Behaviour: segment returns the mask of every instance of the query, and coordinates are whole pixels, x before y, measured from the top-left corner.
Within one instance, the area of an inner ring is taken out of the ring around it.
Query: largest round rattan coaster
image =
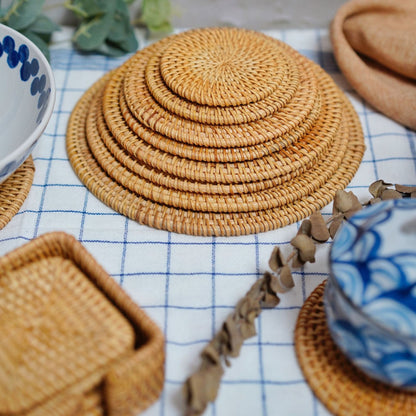
[[[297,357],[305,377],[315,394],[334,416],[404,416],[416,414],[416,394],[395,389],[369,378],[349,362],[344,355],[333,342],[327,326],[323,302],[325,282],[317,287],[304,304],[299,314],[295,332],[295,345]]]
[[[20,209],[28,194],[32,184],[35,168],[31,155],[4,183],[0,184],[0,229],[4,228]]]
[[[67,134],[67,150],[69,159],[75,171],[81,180],[96,197],[109,206],[124,215],[143,224],[156,228],[179,233],[208,236],[210,235],[225,236],[249,234],[263,232],[278,228],[300,220],[326,205],[333,199],[337,190],[345,188],[352,178],[360,163],[364,148],[358,118],[349,102],[345,101],[345,108],[349,119],[347,123],[350,130],[348,145],[340,166],[331,178],[320,188],[306,197],[281,207],[271,209],[238,213],[226,213],[204,212],[180,209],[158,203],[138,195],[122,186],[107,175],[92,154],[86,139],[86,120],[95,95],[106,84],[113,74],[110,72],[94,84],[82,97],[72,112],[68,125]]]

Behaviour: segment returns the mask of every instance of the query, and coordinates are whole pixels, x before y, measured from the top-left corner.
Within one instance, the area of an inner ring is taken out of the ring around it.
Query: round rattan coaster
[[[297,175],[293,180],[286,181],[278,186],[258,192],[230,194],[212,194],[202,193],[198,184],[188,180],[167,176],[163,178],[165,183],[162,187],[157,183],[162,176],[160,171],[155,172],[153,168],[148,170],[146,165],[130,162],[131,170],[123,163],[118,162],[105,146],[96,127],[97,111],[101,101],[100,94],[98,100],[92,103],[92,107],[87,118],[87,140],[92,153],[101,167],[118,183],[133,192],[155,202],[188,210],[208,212],[241,212],[265,210],[286,205],[308,195],[323,186],[339,167],[346,149],[348,138],[348,130],[343,126],[335,136],[328,154],[301,175]],[[177,190],[178,186],[189,188],[193,185],[194,192]],[[182,160],[185,170],[190,161]],[[270,165],[269,170],[272,172],[278,170]],[[157,181],[152,180],[155,175]],[[259,170],[264,166],[259,165]],[[177,164],[181,163],[178,159]],[[232,165],[238,171],[237,167]]]
[[[140,123],[131,112],[126,101],[124,94],[120,91],[119,102],[121,114],[118,109],[107,113],[107,118],[110,126],[116,134],[119,128],[123,128],[127,126],[131,130],[130,134],[117,135],[117,138],[122,146],[129,152],[135,154],[139,144],[137,138],[163,151],[179,157],[194,160],[209,162],[240,162],[249,161],[267,156],[286,148],[295,143],[307,133],[311,128],[311,120],[316,121],[321,110],[321,93],[317,98],[311,113],[311,118],[285,134],[266,142],[248,146],[240,147],[213,147],[192,145],[169,138],[154,131]]]
[[[132,135],[127,129],[118,135],[118,140],[113,136],[105,122],[103,114],[100,110],[102,94],[97,94],[94,98],[87,122],[90,141],[103,141],[97,150],[101,155],[102,165],[108,173],[111,164],[111,170],[127,169],[158,185],[187,192],[196,192],[202,194],[235,194],[259,192],[282,184],[300,175],[313,166],[317,159],[319,144],[306,155],[308,160],[301,164],[294,156],[291,165],[286,162],[287,156],[284,151],[280,156],[281,164],[286,167],[286,171],[279,166],[276,173],[283,172],[278,176],[267,179],[267,172],[273,173],[273,170],[266,171],[263,180],[251,182],[238,182],[237,172],[226,171],[224,166],[205,163],[186,165],[189,161],[181,168],[180,160],[171,155],[142,142],[139,137]],[[214,182],[206,182],[210,178],[215,178],[215,166],[219,172],[223,166],[225,178],[229,181],[234,179],[234,183],[221,183],[219,179]],[[125,144],[128,150],[121,146],[119,140]],[[118,161],[121,167],[114,163],[111,159]],[[97,152],[96,157],[100,157]]]
[[[213,106],[237,106],[259,101],[267,97],[278,87],[285,75],[285,65],[280,65],[280,61],[286,59],[279,49],[275,48],[269,38],[247,30],[224,28],[210,28],[190,31],[178,35],[173,39],[161,58],[160,69],[163,78],[168,87],[178,95],[198,104]]]
[[[306,132],[302,129],[297,129],[296,134],[301,135],[292,146],[275,151],[258,158],[230,163],[207,162],[193,159],[191,146],[188,157],[177,157],[177,155],[162,151],[159,140],[150,146],[129,127],[135,128],[134,119],[128,115],[126,111],[122,112],[124,99],[120,96],[120,110],[116,105],[112,105],[112,110],[106,114],[106,121],[114,137],[133,157],[138,158],[142,157],[143,162],[155,167],[169,174],[195,181],[226,184],[231,183],[244,183],[265,180],[292,173],[296,176],[296,171],[302,170],[304,166],[314,162],[325,153],[332,144],[334,136],[338,129],[341,116],[341,111],[334,116],[328,105],[328,102],[337,102],[337,106],[341,107],[338,89],[333,85],[325,94],[325,107],[314,125]],[[250,152],[250,148],[222,149],[223,159],[232,154],[241,154]],[[280,140],[276,140],[276,144],[272,142],[268,144],[258,145],[264,148],[275,148],[281,146]],[[221,153],[221,149],[217,149],[216,155]],[[193,147],[195,154],[199,148]],[[114,74],[113,81],[119,74]],[[104,95],[109,91],[107,86]]]
[[[127,189],[108,176],[93,156],[87,143],[86,134],[86,119],[95,95],[103,88],[113,73],[109,73],[90,88],[83,96],[74,108],[68,124],[67,135],[67,149],[69,158],[75,171],[83,182],[97,198],[117,211],[141,223],[155,228],[182,233],[196,235],[218,235],[225,236],[238,235],[262,232],[281,227],[300,220],[329,203],[333,198],[337,190],[345,188],[356,171],[361,160],[364,149],[360,124],[357,116],[350,103],[345,100],[346,113],[348,117],[349,138],[346,150],[340,166],[333,176],[320,188],[306,197],[281,207],[262,211],[254,211],[239,213],[224,213],[202,212],[180,209],[157,203],[152,200],[141,197]]]
[[[137,120],[147,127],[165,136],[187,144],[208,147],[221,147],[225,148],[250,146],[272,140],[285,134],[292,130],[295,131],[300,125],[311,126],[315,123],[318,114],[313,111],[317,101],[316,69],[317,65],[303,57],[299,54],[297,63],[300,71],[300,85],[289,104],[271,115],[249,123],[222,125],[215,125],[200,123],[180,117],[162,107],[151,94],[147,86],[145,78],[145,68],[151,56],[158,51],[159,47],[157,43],[135,54],[127,63],[120,68],[120,77],[124,77],[124,92],[128,107]],[[119,101],[119,88],[117,79],[111,79],[104,100],[104,111],[107,120],[107,113],[111,113],[115,102]],[[326,85],[320,88],[322,92],[334,82],[329,76],[325,79]],[[134,73],[140,76],[129,77]]]
[[[193,154],[201,152],[202,147],[189,146],[189,151],[186,157],[179,158],[169,153],[161,152],[160,143],[164,141],[163,137],[151,135],[155,140],[154,144],[157,148],[147,146],[141,139],[140,125],[124,110],[123,97],[120,96],[124,74],[123,70],[116,70],[105,90],[103,104],[107,124],[114,136],[125,149],[135,157],[140,153],[146,163],[170,174],[191,180],[204,182],[225,183],[255,182],[272,178],[302,169],[305,165],[318,158],[325,152],[331,144],[334,136],[338,129],[342,114],[342,104],[339,90],[324,72],[317,67],[315,75],[323,89],[321,111],[313,126],[309,126],[306,131],[299,127],[288,134],[274,141],[259,145],[253,154],[259,152],[263,153],[267,147],[275,149],[281,147],[285,142],[285,146],[280,152],[274,151],[262,157],[235,163],[221,163],[213,162],[205,163],[194,159]],[[222,149],[224,156],[221,161],[231,155],[236,155],[250,152],[250,147]],[[221,153],[221,149],[215,149],[215,155]],[[290,140],[296,141],[289,147]],[[146,150],[141,153],[139,148]],[[206,153],[211,148],[206,147]]]
[[[262,100],[238,106],[229,106],[225,107],[213,106],[205,106],[192,102],[181,97],[168,88],[164,81],[160,72],[160,62],[164,49],[162,44],[159,51],[150,57],[145,69],[145,77],[147,86],[151,94],[162,107],[181,117],[201,123],[212,124],[239,124],[254,121],[267,116],[277,111],[282,108],[292,99],[300,84],[299,71],[295,61],[293,58],[297,52],[283,43],[276,40],[276,47],[279,46],[283,52],[280,57],[279,67],[281,66],[284,71],[284,75],[275,91],[266,98]],[[140,81],[141,74],[137,72],[133,72],[128,76],[130,87],[134,88]]]
[[[4,182],[0,186],[0,229],[4,228],[19,210],[26,198],[32,185],[35,169],[31,155],[29,158]]]
[[[416,414],[416,394],[395,389],[369,378],[352,364],[333,342],[327,326],[323,302],[325,282],[316,288],[303,305],[298,318],[295,333],[295,345],[298,361],[305,377],[315,394],[328,409],[332,413],[337,416],[400,416]]]

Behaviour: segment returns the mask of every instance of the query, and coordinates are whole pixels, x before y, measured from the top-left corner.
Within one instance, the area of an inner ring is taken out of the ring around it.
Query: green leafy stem
[[[74,46],[80,51],[100,53],[111,56],[119,56],[133,52],[139,47],[134,31],[133,24],[140,23],[153,32],[158,31],[170,32],[171,28],[170,20],[171,12],[170,0],[142,0],[140,18],[132,23],[130,17],[129,6],[136,0],[66,0],[63,6],[72,12],[77,17],[78,23],[73,39]],[[49,45],[53,32],[60,30],[60,26],[43,13],[45,0],[15,0],[7,7],[2,8],[0,0],[0,22],[18,31],[31,40],[37,45],[49,60]]]

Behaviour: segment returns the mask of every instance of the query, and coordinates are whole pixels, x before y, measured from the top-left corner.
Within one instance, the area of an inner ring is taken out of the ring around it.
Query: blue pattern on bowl
[[[0,136],[1,140],[0,155],[0,184],[8,178],[27,158],[33,150],[37,142],[45,129],[52,114],[55,100],[55,85],[51,67],[42,53],[31,41],[20,33],[7,26],[0,24]]]
[[[39,94],[38,104],[37,105],[39,112],[36,122],[39,124],[42,120],[49,102],[51,92],[51,88],[45,90],[46,84],[46,74],[38,74],[39,70],[39,63],[36,58],[30,59],[30,52],[28,46],[22,43],[16,51],[16,43],[12,36],[6,35],[0,43],[0,59],[3,55],[7,57],[7,63],[10,69],[18,68],[20,62],[20,79],[24,82],[26,82],[33,78],[30,87],[30,91],[32,96]]]
[[[403,199],[383,202],[364,209],[351,218],[340,230],[334,241],[331,251],[331,273],[325,292],[325,307],[330,332],[335,342],[351,360],[356,365],[371,377],[398,387],[416,390],[416,199]]]

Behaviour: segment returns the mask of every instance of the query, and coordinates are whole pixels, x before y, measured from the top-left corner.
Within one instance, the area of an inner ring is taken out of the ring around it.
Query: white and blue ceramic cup
[[[381,202],[370,207],[365,208],[350,219],[339,231],[334,240],[330,255],[331,271],[326,287],[324,298],[326,316],[330,332],[334,341],[350,360],[355,365],[369,376],[395,387],[416,391],[416,199],[401,199],[392,201]]]

